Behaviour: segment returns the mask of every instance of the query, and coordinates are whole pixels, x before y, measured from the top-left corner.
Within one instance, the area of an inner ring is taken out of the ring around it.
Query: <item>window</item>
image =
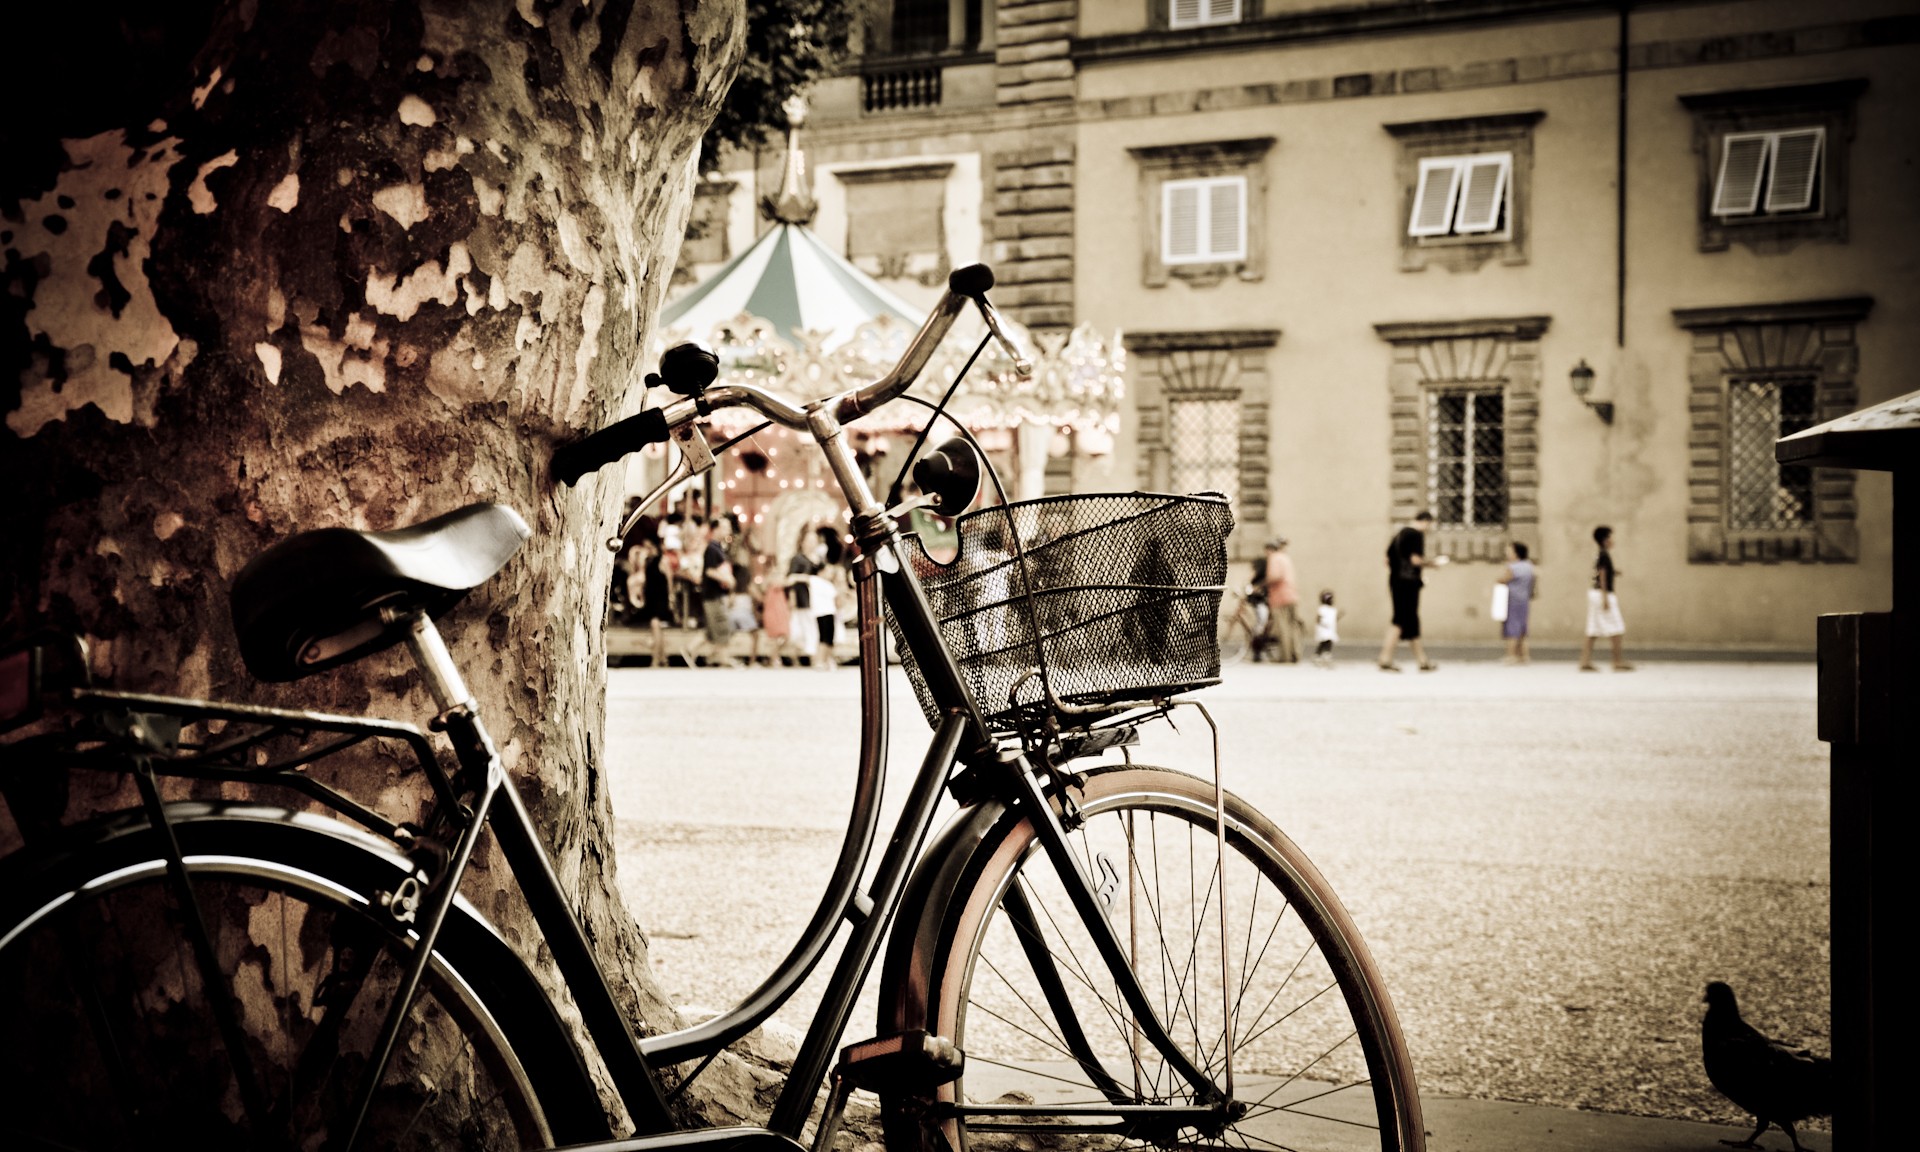
[[[1822,150],[1825,128],[1815,127],[1776,132],[1730,133],[1723,138],[1722,156],[1711,213],[1721,217],[1818,212]]]
[[[1817,380],[1811,376],[1764,377],[1736,377],[1728,382],[1728,424],[1727,481],[1729,526],[1736,529],[1797,529],[1815,520],[1812,468],[1804,466],[1778,464],[1774,455],[1774,440],[1815,425]]]
[[[1504,396],[1499,390],[1434,389],[1428,392],[1428,471],[1429,503],[1439,527],[1503,527],[1506,521],[1507,501],[1505,458]]]
[[[1242,260],[1246,254],[1246,231],[1245,208],[1247,185],[1243,176],[1208,179],[1169,180],[1162,186],[1163,202],[1162,260],[1169,265]]]
[[[1232,277],[1253,282],[1264,277],[1266,154],[1274,142],[1272,136],[1248,139],[1139,147],[1129,150],[1139,164],[1144,285],[1161,288],[1177,277],[1194,287],[1212,287]]]
[[[942,283],[949,270],[945,226],[947,179],[953,167],[951,163],[875,169],[838,170],[834,174],[846,187],[845,209],[847,222],[846,256],[850,262],[877,279],[912,279],[923,284]]]
[[[1229,544],[1235,559],[1259,555],[1269,530],[1271,389],[1267,361],[1280,333],[1274,330],[1222,329],[1160,332],[1129,330],[1125,336],[1133,414],[1128,417],[1136,441],[1136,483],[1141,490],[1183,493],[1211,490],[1224,493],[1233,503],[1235,526]]]
[[[1420,160],[1414,205],[1408,227],[1409,235],[1416,237],[1504,234],[1507,222],[1506,199],[1512,164],[1510,152],[1468,156],[1427,158]]]
[[[1402,144],[1396,174],[1402,195],[1397,204],[1402,270],[1419,271],[1437,263],[1451,271],[1474,271],[1494,258],[1505,264],[1527,263],[1529,231],[1527,218],[1532,158],[1532,130],[1545,114],[1535,111],[1384,125]]]
[[[1171,459],[1171,484],[1175,493],[1220,492],[1233,502],[1238,496],[1239,444],[1239,402],[1235,399],[1173,399],[1169,404]]]
[[[1437,517],[1427,542],[1430,552],[1458,561],[1497,562],[1508,540],[1518,540],[1540,549],[1539,480],[1540,340],[1550,322],[1546,316],[1376,324],[1376,332],[1393,347],[1389,384],[1391,518],[1403,522],[1425,507]]]
[[[1857,406],[1855,325],[1866,318],[1873,300],[1863,297],[1791,303],[1675,310],[1675,323],[1691,334],[1688,535],[1688,558],[1693,563],[1855,561],[1859,551],[1853,471],[1778,464],[1773,451],[1776,439],[1849,413]]]
[[[1683,96],[1679,99],[1694,115],[1698,178],[1699,248],[1703,251],[1720,251],[1737,242],[1763,254],[1783,252],[1803,241],[1845,242],[1847,235],[1848,144],[1853,132],[1853,104],[1867,85],[1862,79],[1817,84]]]
[[[1241,18],[1241,0],[1170,0],[1168,15],[1168,26],[1175,29],[1237,23]]]

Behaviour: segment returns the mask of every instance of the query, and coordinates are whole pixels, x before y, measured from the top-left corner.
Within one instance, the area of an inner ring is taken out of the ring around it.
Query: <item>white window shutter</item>
[[[1239,21],[1241,13],[1240,0],[1205,0],[1205,23],[1212,24],[1234,23]]]
[[[1417,237],[1447,235],[1452,221],[1461,172],[1459,163],[1453,158],[1421,159],[1414,206],[1408,228],[1409,235]]]
[[[1461,164],[1465,168],[1454,231],[1461,235],[1490,233],[1498,230],[1509,183],[1511,155],[1507,152],[1466,158]]]
[[[1203,22],[1204,7],[1208,0],[1172,0],[1170,11],[1170,25],[1177,28],[1196,25]]]
[[[1723,152],[1711,213],[1720,216],[1749,214],[1758,210],[1761,183],[1769,156],[1773,149],[1774,133],[1741,133],[1724,137]]]
[[[1817,127],[1774,133],[1774,165],[1765,203],[1767,212],[1805,212],[1812,208],[1820,177],[1824,128]]]
[[[1191,261],[1202,255],[1200,234],[1201,190],[1197,184],[1190,182],[1168,182],[1163,188],[1163,260],[1169,263]]]
[[[1208,254],[1219,259],[1242,259],[1245,254],[1245,210],[1246,182],[1243,178],[1235,177],[1211,182],[1208,188]]]

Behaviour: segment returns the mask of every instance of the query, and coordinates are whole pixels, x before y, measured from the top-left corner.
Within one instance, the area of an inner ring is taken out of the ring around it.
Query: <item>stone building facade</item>
[[[1297,0],[882,0],[866,8],[862,58],[815,89],[809,137],[821,236],[911,299],[931,300],[947,268],[981,258],[995,265],[1006,310],[1043,333],[1085,322],[1126,334],[1130,397],[1117,450],[1097,460],[1066,453],[1047,473],[1052,489],[1222,487],[1237,498],[1236,556],[1251,560],[1266,537],[1286,533],[1306,591],[1336,590],[1354,637],[1376,632],[1387,616],[1382,551],[1393,526],[1424,506],[1438,516],[1432,547],[1458,561],[1429,579],[1427,629],[1441,639],[1492,639],[1485,603],[1503,545],[1519,539],[1542,561],[1536,639],[1578,638],[1596,524],[1612,525],[1632,642],[1810,651],[1817,612],[1887,607],[1891,493],[1883,475],[1782,468],[1769,455],[1776,436],[1912,389],[1920,352],[1920,19],[1901,0],[1841,0],[1815,8],[1780,0],[1619,5],[1570,0],[1390,0],[1356,5]],[[772,153],[730,175],[712,210],[736,250],[753,236],[752,198],[777,172]]]

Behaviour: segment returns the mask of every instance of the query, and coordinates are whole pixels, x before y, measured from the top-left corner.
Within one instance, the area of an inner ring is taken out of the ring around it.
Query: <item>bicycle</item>
[[[233,605],[243,659],[258,678],[286,681],[404,644],[428,687],[451,760],[413,723],[122,692],[88,685],[75,642],[38,642],[0,659],[0,714],[33,724],[0,754],[0,782],[28,844],[0,864],[0,1137],[13,1146],[521,1147],[579,1143],[610,1152],[663,1152],[722,1144],[742,1152],[789,1152],[830,1148],[852,1091],[874,1092],[891,1152],[969,1148],[975,1139],[1181,1147],[1197,1142],[1304,1147],[1357,1126],[1385,1151],[1424,1147],[1412,1069],[1385,984],[1326,880],[1270,820],[1212,781],[1132,761],[1142,731],[1219,677],[1213,633],[1231,514],[1218,495],[1059,497],[986,507],[959,519],[960,555],[944,568],[926,557],[869,489],[841,427],[903,394],[968,303],[1018,362],[987,295],[991,271],[962,268],[894,368],[879,380],[801,407],[751,385],[712,385],[715,361],[683,346],[662,359],[661,376],[680,397],[558,450],[553,474],[567,483],[648,443],[674,441],[680,458],[655,496],[713,463],[699,419],[730,405],[812,434],[850,503],[861,665],[862,752],[848,830],[816,911],[789,954],[748,998],[710,1022],[642,1037],[624,1016],[433,620],[507,564],[529,529],[511,508],[481,503],[396,532],[304,531],[257,555],[234,582]],[[823,958],[843,922],[851,928],[820,1005],[764,1126],[682,1130],[673,1096],[786,1001]],[[554,997],[458,888],[481,835],[493,835],[634,1136],[619,1140]],[[307,774],[323,758],[367,741],[384,741],[415,762],[433,800],[423,821],[399,823]],[[885,633],[891,633],[934,735],[871,877],[888,723]],[[131,776],[139,807],[72,828],[53,827],[72,770]],[[921,502],[953,514],[972,501],[980,455],[952,440],[914,466]],[[291,790],[304,803],[161,801],[160,775]],[[880,1002],[875,1038],[840,1047],[859,988],[878,963]],[[959,811],[936,835],[935,810],[944,793]],[[689,1066],[670,1093],[659,1070]]]
[[[1253,593],[1243,593],[1224,596],[1217,626],[1217,636],[1220,660],[1223,665],[1240,663],[1251,657],[1257,659],[1265,647],[1273,641],[1266,634]]]

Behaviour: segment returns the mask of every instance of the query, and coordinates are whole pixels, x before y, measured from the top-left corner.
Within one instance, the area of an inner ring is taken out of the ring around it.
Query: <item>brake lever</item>
[[[1031,376],[1034,365],[1031,359],[1007,333],[1002,324],[998,310],[983,293],[974,299],[989,330],[1012,360],[1015,371],[1022,377]]]
[[[618,534],[605,541],[610,552],[619,553],[628,536],[657,501],[675,486],[714,467],[715,459],[704,435],[696,425],[688,423],[673,431],[673,437],[681,449],[679,462],[657,486],[640,500],[622,522]]]

